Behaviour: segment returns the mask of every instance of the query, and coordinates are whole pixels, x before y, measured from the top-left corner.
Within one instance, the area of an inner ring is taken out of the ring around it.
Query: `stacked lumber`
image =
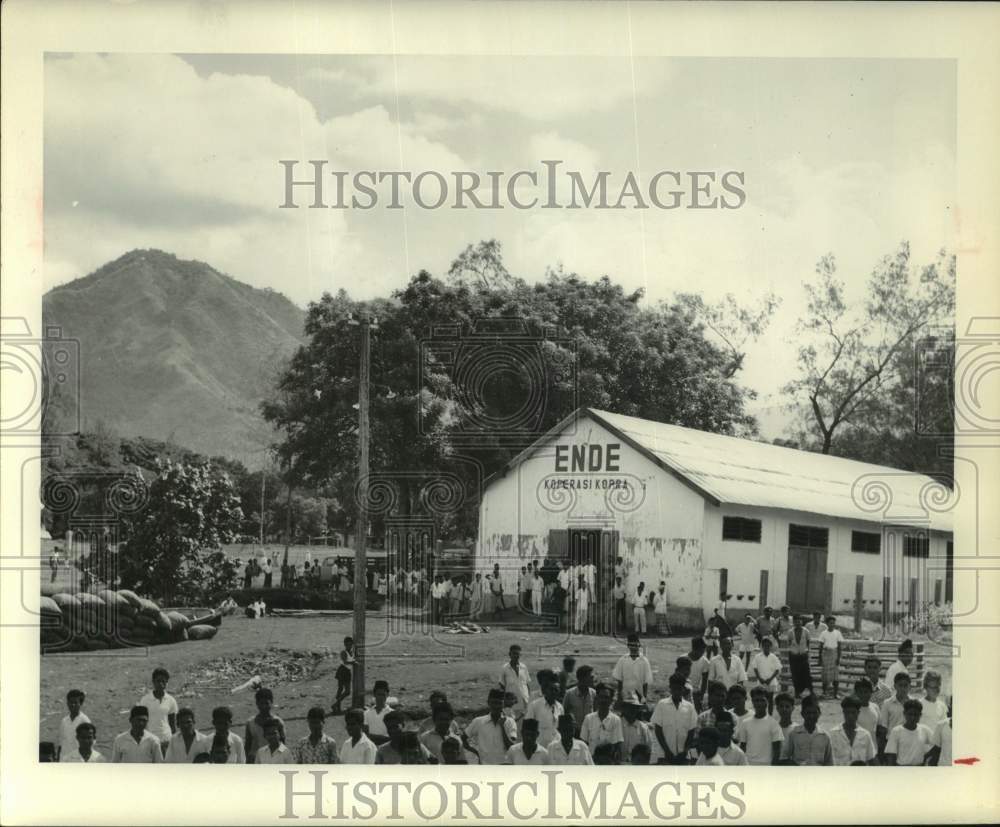
[[[884,640],[878,641],[848,639],[843,646],[839,672],[839,682],[841,686],[853,687],[854,682],[865,676],[864,663],[866,658],[874,653],[881,661],[880,675],[884,678],[887,667],[897,660],[899,641]],[[913,680],[911,686],[913,690],[921,689],[925,668],[923,643],[914,643],[914,658],[908,669]],[[820,663],[820,641],[812,640],[810,648],[810,666],[814,685],[822,685],[822,669]],[[781,679],[782,685],[791,685],[791,680],[787,646],[780,646],[779,652],[783,665]]]

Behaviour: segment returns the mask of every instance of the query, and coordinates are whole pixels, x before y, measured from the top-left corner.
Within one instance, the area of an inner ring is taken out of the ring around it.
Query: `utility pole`
[[[260,544],[263,549],[264,543],[264,515],[265,489],[266,471],[262,466],[261,475],[261,490],[260,513]]]
[[[364,316],[359,320],[352,319],[351,324],[361,325],[359,385],[359,482],[357,487],[358,505],[354,573],[353,634],[355,645],[355,664],[353,674],[353,706],[363,708],[365,700],[365,672],[366,650],[367,554],[368,513],[367,508],[369,461],[369,392],[370,370],[370,334],[372,328],[378,329],[378,320]]]

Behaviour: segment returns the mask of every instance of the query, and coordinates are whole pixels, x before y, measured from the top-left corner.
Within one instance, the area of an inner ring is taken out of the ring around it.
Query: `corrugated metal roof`
[[[953,528],[953,512],[956,496],[945,486],[927,475],[672,425],[593,409],[584,409],[580,412],[620,433],[710,498],[721,503],[784,509],[878,523],[912,525],[950,532]]]

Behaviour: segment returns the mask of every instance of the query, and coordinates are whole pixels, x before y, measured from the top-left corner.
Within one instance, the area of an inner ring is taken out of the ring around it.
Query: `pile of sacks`
[[[44,586],[40,601],[40,626],[42,651],[84,651],[151,645],[212,638],[219,630],[215,626],[195,624],[188,616],[176,611],[163,612],[154,602],[126,589],[70,593],[64,589],[56,593],[46,595]]]

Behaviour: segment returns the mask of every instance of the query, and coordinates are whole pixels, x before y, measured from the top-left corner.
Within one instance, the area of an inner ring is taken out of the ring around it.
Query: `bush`
[[[326,590],[273,588],[232,591],[232,597],[241,606],[245,606],[261,597],[269,609],[332,609],[351,610],[354,605],[354,592],[333,592]],[[384,597],[368,593],[366,604],[367,610],[378,610],[382,608]]]

